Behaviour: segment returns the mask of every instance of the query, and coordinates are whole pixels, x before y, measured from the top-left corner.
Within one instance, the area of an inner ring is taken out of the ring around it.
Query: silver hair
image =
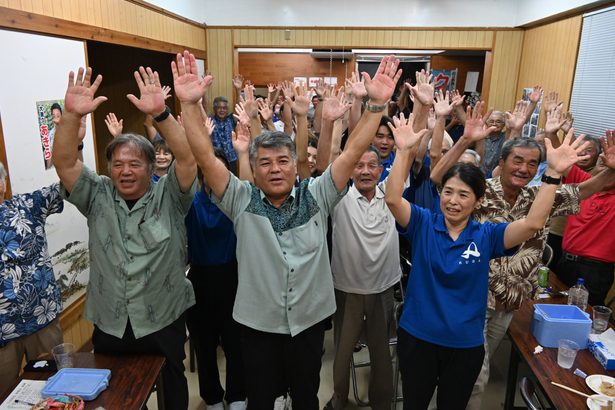
[[[480,154],[474,150],[470,149],[466,149],[463,153],[462,155],[467,154],[473,156],[475,159],[475,164],[476,166],[480,166],[480,162],[481,158]]]
[[[106,147],[106,156],[108,164],[109,172],[111,172],[111,163],[113,154],[116,149],[121,146],[126,145],[132,146],[135,151],[144,157],[148,165],[151,175],[153,172],[156,159],[156,155],[153,144],[144,137],[138,134],[130,133],[126,133],[120,135],[112,140]]]

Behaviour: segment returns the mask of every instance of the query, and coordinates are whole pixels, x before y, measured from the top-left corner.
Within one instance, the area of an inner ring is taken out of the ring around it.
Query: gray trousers
[[[331,402],[335,410],[342,410],[347,404],[348,400],[351,357],[356,344],[363,335],[368,346],[370,359],[370,377],[368,395],[371,408],[377,410],[390,408],[393,394],[393,379],[392,360],[389,345],[390,326],[393,321],[393,286],[381,293],[366,295],[347,293],[335,289],[337,309],[334,319],[335,356],[333,366],[334,393]]]

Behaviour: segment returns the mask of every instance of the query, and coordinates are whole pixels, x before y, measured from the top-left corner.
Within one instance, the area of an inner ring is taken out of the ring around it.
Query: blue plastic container
[[[532,324],[532,332],[534,336],[543,347],[558,347],[558,341],[561,339],[567,339],[575,342],[583,349],[587,348],[589,334],[591,330],[592,322],[588,313],[584,312],[575,305],[543,304],[536,304],[534,307],[534,312]]]
[[[56,374],[48,379],[47,383],[41,393],[44,398],[57,395],[68,394],[80,396],[85,401],[93,400],[103,391],[108,387],[111,376],[111,371],[107,369],[77,368],[64,368],[59,370]]]

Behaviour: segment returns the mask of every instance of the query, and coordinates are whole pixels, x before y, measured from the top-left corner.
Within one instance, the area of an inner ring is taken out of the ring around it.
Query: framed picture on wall
[[[59,121],[62,115],[63,109],[63,100],[49,100],[45,101],[36,101],[36,109],[38,120],[38,128],[41,141],[45,169],[50,169],[52,166],[52,148],[56,129],[56,125]]]

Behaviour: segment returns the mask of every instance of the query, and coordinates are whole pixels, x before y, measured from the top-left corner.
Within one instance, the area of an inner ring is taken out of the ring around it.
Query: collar
[[[367,202],[367,198],[360,193],[354,184],[352,184],[349,189],[347,195],[354,200],[357,200],[362,198],[366,200]],[[373,199],[383,199],[385,195],[382,189],[381,188],[381,183],[376,184],[375,192],[376,190],[375,195]]]
[[[284,206],[288,203],[293,203],[295,199],[296,195],[296,188],[297,187],[293,186],[290,193],[280,207]],[[257,187],[259,191],[259,193],[261,200],[271,206],[273,206],[273,205],[268,199],[264,193],[261,189]]]
[[[455,242],[459,243],[466,242],[473,242],[472,235],[476,228],[477,222],[473,220],[472,216],[471,216],[466,226],[460,234]],[[440,213],[435,214],[435,221],[434,226],[435,230],[442,233],[447,235],[450,238],[447,228],[445,224],[444,215]]]
[[[151,198],[153,194],[153,188],[154,182],[153,184],[150,179],[150,183],[146,192],[142,197],[138,199],[134,206],[130,210],[126,204],[126,200],[122,198],[119,194],[118,190],[114,186],[114,200],[120,204],[120,207],[123,207],[126,211],[128,213],[135,211],[143,207],[148,203]]]

